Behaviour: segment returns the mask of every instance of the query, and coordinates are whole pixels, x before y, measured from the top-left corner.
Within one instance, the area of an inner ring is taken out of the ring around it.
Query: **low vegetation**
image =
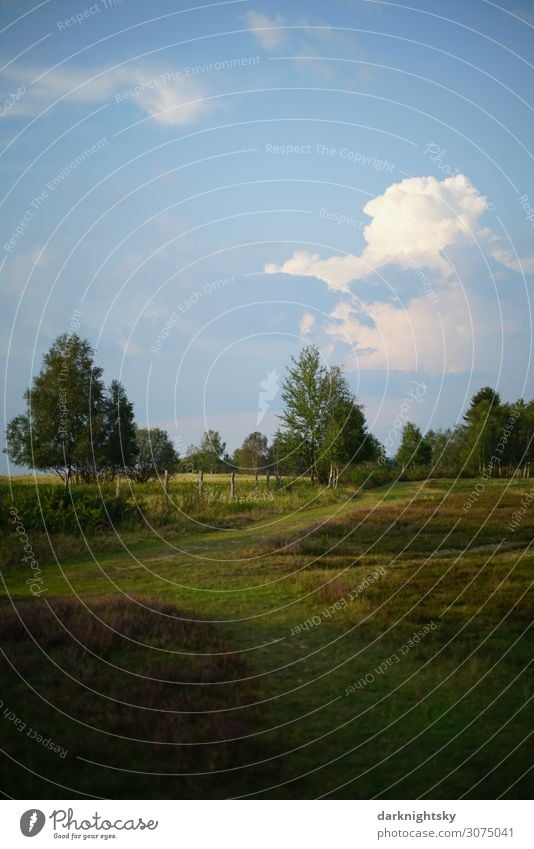
[[[132,536],[126,547],[95,554],[104,534],[97,532],[57,561],[51,556],[40,561],[43,591],[33,597],[27,582],[30,566],[19,557],[1,569],[5,590],[1,620],[4,653],[1,744],[11,759],[10,792],[21,799],[70,796],[152,797],[363,798],[519,798],[528,797],[529,614],[527,599],[533,562],[531,543],[534,533],[532,483],[522,480],[485,481],[476,491],[474,480],[399,482],[361,492],[355,500],[338,488],[334,501],[320,502],[307,497],[277,513],[275,502],[260,505],[251,522],[239,518],[227,528]],[[66,751],[65,757],[21,731],[12,715]],[[7,532],[21,548],[14,528]]]

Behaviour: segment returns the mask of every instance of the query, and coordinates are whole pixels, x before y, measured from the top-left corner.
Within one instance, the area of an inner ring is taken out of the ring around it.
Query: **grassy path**
[[[157,540],[138,540],[126,551],[102,553],[96,562],[85,553],[60,565],[45,565],[46,602],[78,596],[91,606],[97,597],[107,600],[133,596],[148,609],[171,603],[189,627],[207,627],[196,623],[213,623],[225,658],[241,656],[246,666],[219,671],[215,680],[235,683],[213,685],[206,671],[205,691],[214,694],[221,685],[231,689],[220,710],[225,719],[223,735],[242,738],[219,776],[216,757],[197,749],[188,778],[142,778],[146,768],[173,772],[168,757],[131,758],[135,776],[116,769],[131,757],[96,745],[74,745],[92,765],[86,775],[75,760],[69,768],[73,785],[111,795],[118,782],[125,795],[169,795],[313,797],[327,793],[339,797],[369,796],[454,798],[464,793],[491,799],[516,782],[511,796],[528,792],[523,774],[528,760],[521,743],[528,731],[526,669],[530,659],[526,634],[530,621],[526,598],[534,559],[529,548],[533,527],[529,517],[506,546],[499,546],[505,524],[522,497],[522,487],[492,486],[468,516],[461,509],[468,483],[452,488],[438,484],[405,483],[370,492],[346,504],[312,508],[243,530],[213,531],[172,540],[182,553]],[[198,663],[198,674],[214,652],[213,638],[208,635],[188,646],[168,639],[156,657],[171,671],[184,662]],[[10,569],[4,576],[9,594],[19,601],[27,595],[23,573]],[[128,666],[133,648],[121,646],[114,661],[119,667]],[[143,680],[133,688],[130,699],[142,697]],[[362,580],[376,575],[362,590]],[[412,637],[427,628],[415,644]],[[238,715],[244,724],[233,727]]]

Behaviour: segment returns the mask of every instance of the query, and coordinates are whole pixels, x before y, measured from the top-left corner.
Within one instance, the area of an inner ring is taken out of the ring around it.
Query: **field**
[[[53,551],[29,507],[35,491],[31,481],[20,479],[13,488],[13,505],[19,510],[19,534],[9,520],[10,497],[3,486],[1,658],[0,739],[5,755],[2,786],[15,798],[101,797],[106,798],[526,798],[529,794],[529,590],[534,522],[531,480],[486,481],[474,497],[475,480],[398,481],[366,490],[344,489],[322,492],[304,483],[256,494],[251,481],[240,481],[235,502],[209,478],[202,498],[188,480],[173,481],[168,504],[155,485],[137,493],[148,522],[130,512],[132,493],[125,493],[115,532],[95,514],[84,514],[81,531],[58,525],[52,536]],[[28,581],[37,576],[23,560],[25,531],[39,567],[37,595],[32,595]],[[114,495],[111,489],[103,494],[111,506]]]

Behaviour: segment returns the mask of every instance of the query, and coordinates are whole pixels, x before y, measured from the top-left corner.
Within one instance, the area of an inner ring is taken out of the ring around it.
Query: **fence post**
[[[120,496],[120,478],[118,475],[116,479],[115,492],[115,497],[118,499]]]
[[[235,473],[233,470],[231,473],[230,490],[232,500],[235,496]]]
[[[166,502],[168,501],[169,497],[169,474],[167,469],[165,470],[164,471],[164,497]]]
[[[203,478],[204,474],[202,470],[199,471],[198,487],[199,493],[202,494],[203,492],[203,482],[204,484]]]
[[[270,470],[267,470],[266,473],[266,490],[269,491],[270,489]]]

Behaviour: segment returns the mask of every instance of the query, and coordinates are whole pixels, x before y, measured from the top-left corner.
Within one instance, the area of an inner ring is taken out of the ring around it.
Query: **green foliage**
[[[367,429],[363,407],[354,396],[340,367],[323,366],[317,346],[306,346],[288,368],[282,391],[285,406],[280,427],[269,449],[266,437],[257,430],[247,436],[231,461],[219,431],[205,431],[199,446],[191,446],[181,462],[167,433],[161,429],[136,428],[132,406],[121,383],[114,379],[106,390],[89,342],[73,334],[59,335],[43,358],[42,368],[24,394],[27,410],[10,420],[6,429],[6,450],[13,463],[41,471],[53,471],[66,481],[102,481],[122,473],[141,483],[179,470],[221,474],[235,468],[253,473],[268,468],[277,474],[310,477],[312,483],[328,483],[334,487],[356,465],[378,462],[386,466],[383,447]],[[430,430],[424,437],[413,423],[406,423],[395,460],[403,475],[418,476],[431,470],[434,475],[453,476],[528,474],[528,468],[534,461],[534,402],[503,403],[497,391],[485,386],[474,394],[462,423],[449,430]],[[361,475],[352,475],[353,479],[365,479],[365,468]]]
[[[367,490],[399,480],[399,471],[392,466],[379,464],[372,462],[366,462],[361,464],[350,467],[343,476],[343,481],[347,486],[350,485],[359,489]]]
[[[498,394],[487,386],[475,394],[462,424],[446,431],[429,431],[425,439],[431,447],[433,472],[442,475],[453,475],[472,476],[488,472],[495,476],[522,473],[534,460],[534,401],[526,403],[521,399],[511,404],[501,402]]]
[[[411,422],[407,422],[403,428],[401,442],[395,458],[397,465],[403,469],[409,470],[419,467],[425,467],[430,464],[432,457],[432,450],[430,445],[422,435],[420,429]]]
[[[128,399],[123,385],[118,380],[113,380],[106,394],[104,401],[104,420],[102,452],[102,465],[108,469],[113,477],[119,471],[124,472],[135,465],[139,453],[134,416],[133,405]]]
[[[104,409],[104,388],[101,368],[94,366],[94,353],[89,343],[76,335],[63,334],[57,338],[44,357],[40,373],[34,378],[31,388],[24,393],[27,409],[24,415],[18,416],[7,425],[7,452],[15,463],[39,470],[54,470],[59,474],[70,475],[73,471],[87,481],[95,475],[98,461],[95,455],[103,441]]]
[[[166,431],[159,428],[137,428],[135,432],[137,455],[135,463],[130,470],[131,477],[138,482],[145,482],[153,478],[162,477],[166,469],[171,474],[177,471],[179,464],[179,457]]]
[[[115,498],[112,494],[110,486],[105,491],[96,486],[73,487],[69,490],[54,484],[35,487],[29,486],[16,486],[14,503],[25,529],[29,531],[46,531],[51,534],[62,533],[77,534],[81,531],[89,534],[108,530],[134,521],[136,517],[135,505],[124,498]],[[2,492],[4,508],[1,515],[1,523],[4,528],[10,528],[9,515],[7,511],[7,492]]]
[[[299,357],[288,370],[282,391],[285,407],[282,417],[282,427],[276,437],[275,444],[277,459],[286,467],[300,473],[309,473],[312,481],[326,481],[335,469],[336,479],[340,471],[350,464],[361,462],[377,456],[377,442],[368,436],[363,409],[351,392],[345,377],[339,367],[327,368],[321,364],[319,349],[313,345],[303,349]]]
[[[267,437],[259,432],[255,431],[248,435],[244,440],[241,447],[234,452],[233,462],[240,471],[255,473],[257,470],[265,468],[269,463],[269,454]]]
[[[6,430],[7,452],[15,464],[42,471],[54,471],[64,479],[79,478],[87,482],[107,474],[114,475],[118,470],[127,468],[135,463],[137,448],[135,437],[133,408],[121,383],[115,380],[105,389],[102,377],[102,369],[94,364],[94,352],[88,341],[74,334],[63,334],[57,338],[44,357],[41,370],[25,393],[26,413],[18,415],[8,423]]]
[[[187,452],[186,462],[192,470],[213,473],[228,471],[231,466],[230,461],[226,453],[226,443],[222,441],[221,437],[218,431],[208,430],[203,435],[200,446],[190,446]]]

